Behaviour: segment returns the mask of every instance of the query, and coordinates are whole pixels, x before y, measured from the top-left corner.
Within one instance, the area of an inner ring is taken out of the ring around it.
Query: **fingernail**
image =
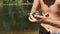
[[[31,19],[35,20],[37,19],[33,18]]]
[[[33,15],[36,16],[38,15]]]

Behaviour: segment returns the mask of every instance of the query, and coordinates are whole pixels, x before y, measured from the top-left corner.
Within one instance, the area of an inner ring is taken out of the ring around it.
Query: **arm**
[[[36,20],[33,16],[32,14],[37,11],[39,10],[40,6],[40,0],[34,0],[32,8],[30,14],[29,19],[31,22],[35,22]]]
[[[52,25],[52,26],[60,28],[60,20],[53,20],[47,17],[43,16],[36,15],[35,17],[37,17],[35,18],[39,20],[35,22],[37,22],[47,24]],[[48,14],[47,13],[47,15],[48,15]]]
[[[31,14],[32,13],[39,10],[40,6],[40,0],[34,0],[33,5],[31,10]]]

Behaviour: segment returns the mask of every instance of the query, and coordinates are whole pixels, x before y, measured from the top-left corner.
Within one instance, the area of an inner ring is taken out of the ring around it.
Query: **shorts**
[[[41,32],[38,34],[50,34],[50,32]]]
[[[47,31],[44,27],[40,26],[39,29],[39,34],[49,34],[51,33]]]

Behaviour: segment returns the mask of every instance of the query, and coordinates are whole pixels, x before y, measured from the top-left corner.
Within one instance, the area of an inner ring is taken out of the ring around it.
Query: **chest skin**
[[[53,16],[54,14],[60,16],[60,1],[56,0],[40,0],[41,7],[43,15],[44,14],[48,13],[47,12],[52,14]],[[59,4],[59,5],[58,6],[58,4]]]
[[[48,11],[49,15],[49,18],[55,20],[60,20],[60,0],[40,0],[40,1],[42,12],[43,15],[47,13]],[[60,32],[60,28],[57,28],[53,26],[46,24],[41,23],[41,27],[42,25],[47,31],[54,32]]]

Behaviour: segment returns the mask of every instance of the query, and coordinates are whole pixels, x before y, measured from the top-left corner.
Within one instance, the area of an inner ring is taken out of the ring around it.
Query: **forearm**
[[[39,10],[40,6],[40,4],[39,0],[34,0],[33,5],[31,10],[31,14],[32,13]]]
[[[49,21],[48,19],[47,24],[60,28],[60,21],[50,20]]]

